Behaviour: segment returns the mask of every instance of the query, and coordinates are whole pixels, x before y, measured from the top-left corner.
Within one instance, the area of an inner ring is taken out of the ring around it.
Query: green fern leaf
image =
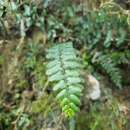
[[[122,84],[122,78],[119,68],[117,68],[115,62],[107,55],[100,55],[97,60],[100,65],[107,73],[110,77],[113,82],[117,87],[121,88]]]
[[[76,51],[73,47],[71,42],[69,42],[65,43],[56,45],[48,50],[47,53],[46,57],[49,61],[47,65],[47,69],[46,73],[48,76],[48,80],[52,82],[55,82],[55,84],[53,88],[53,90],[57,92],[56,99],[58,99],[63,111],[67,117],[73,117],[79,110],[80,101],[80,97],[82,94],[83,84],[82,86],[83,80],[81,77],[80,70],[81,72],[82,66],[80,60],[76,55]]]

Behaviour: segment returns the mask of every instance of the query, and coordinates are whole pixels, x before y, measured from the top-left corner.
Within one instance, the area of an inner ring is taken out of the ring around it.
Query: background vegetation
[[[52,88],[52,83],[49,83],[46,74],[46,65],[47,61],[45,57],[47,49],[51,47],[57,43],[61,43],[71,41],[75,49],[79,50],[79,55],[83,62],[83,69],[85,73],[85,78],[88,73],[92,74],[98,79],[100,83],[102,94],[101,98],[96,101],[87,100],[87,90],[88,86],[84,83],[84,89],[81,101],[80,111],[76,116],[76,130],[130,130],[129,120],[130,122],[130,77],[130,0],[81,0],[36,0],[18,0],[12,1],[4,0],[0,0],[0,77],[0,130],[68,130],[68,121],[63,115],[54,95]]]

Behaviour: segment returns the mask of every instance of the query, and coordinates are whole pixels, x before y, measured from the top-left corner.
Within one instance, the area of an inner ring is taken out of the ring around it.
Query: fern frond
[[[128,50],[121,52],[117,51],[119,52],[114,52],[110,54],[110,56],[116,63],[117,64],[130,64],[130,59],[128,55],[130,54],[130,51]]]
[[[53,90],[57,92],[56,98],[58,99],[62,108],[62,110],[65,114],[68,117],[72,117],[79,111],[80,99],[80,98],[82,91],[83,85],[82,87],[83,79],[81,78],[81,74],[80,74],[82,67],[81,63],[78,61],[80,61],[76,56],[76,51],[73,47],[71,42],[69,42],[65,43],[56,45],[48,50],[47,53],[46,57],[49,61],[47,65],[47,69],[46,73],[48,76],[49,81],[54,82],[55,82],[55,86],[54,84]]]
[[[98,65],[99,63],[100,65],[107,73],[111,79],[114,84],[118,87],[121,88],[122,84],[121,81],[122,83],[122,78],[119,68],[117,68],[115,62],[113,62],[113,61],[109,56],[105,55],[100,55],[97,60],[98,61]]]

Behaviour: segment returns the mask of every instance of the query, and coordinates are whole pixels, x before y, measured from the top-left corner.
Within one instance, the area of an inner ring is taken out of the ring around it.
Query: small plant
[[[65,43],[56,45],[48,50],[47,53],[46,57],[49,61],[49,63],[47,65],[47,69],[46,73],[48,76],[49,81],[54,82],[55,82],[55,84],[53,88],[53,90],[57,92],[56,98],[58,99],[62,108],[62,110],[64,113],[66,117],[73,117],[79,111],[80,99],[81,94],[83,86],[82,87],[83,80],[81,77],[80,71],[82,67],[82,66],[79,61],[80,61],[76,56],[76,51],[73,47],[71,42],[67,42],[69,43]]]
[[[95,62],[96,61],[95,63],[97,63],[97,66],[101,67],[101,69],[102,69],[107,73],[111,80],[117,87],[121,88],[122,86],[122,77],[120,69],[117,67],[115,61],[111,59],[109,55],[102,54],[98,54],[100,55],[96,58]]]

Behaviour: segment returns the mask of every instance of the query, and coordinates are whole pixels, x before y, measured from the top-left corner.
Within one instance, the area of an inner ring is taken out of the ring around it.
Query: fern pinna
[[[76,57],[76,51],[73,47],[72,43],[70,42],[66,42],[68,43],[58,44],[53,47],[49,49],[48,49],[46,57],[49,61],[47,65],[47,69],[46,73],[48,76],[48,80],[51,82],[55,82],[53,89],[57,93],[56,97],[59,101],[60,105],[62,108],[62,110],[67,117],[72,117],[79,111],[80,99],[81,94],[83,86],[82,87],[83,80],[81,77],[81,70],[82,66],[78,57]]]

